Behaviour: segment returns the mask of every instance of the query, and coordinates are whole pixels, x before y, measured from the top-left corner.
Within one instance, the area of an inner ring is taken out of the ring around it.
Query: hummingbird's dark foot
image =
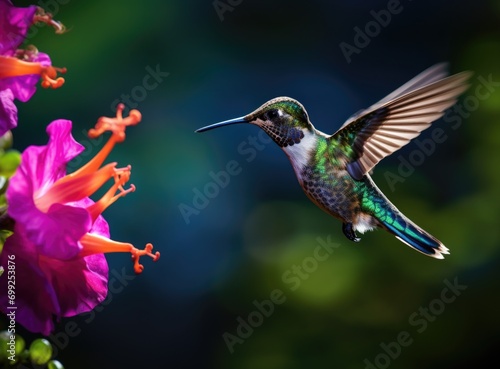
[[[362,239],[358,237],[357,236],[353,228],[353,227],[352,223],[343,223],[342,229],[345,236],[350,240],[354,242],[358,242]]]

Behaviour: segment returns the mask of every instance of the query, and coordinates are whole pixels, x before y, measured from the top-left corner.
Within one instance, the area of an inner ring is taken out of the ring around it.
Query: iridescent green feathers
[[[286,97],[281,97],[270,100],[253,112],[243,118],[247,121],[257,125],[261,128],[282,148],[292,146],[301,142],[304,137],[304,130],[311,131],[313,128],[310,122],[304,107],[296,100]]]
[[[244,117],[249,123],[258,119],[262,121],[273,121],[276,125],[281,122],[293,127],[301,129],[304,128],[312,128],[312,124],[310,122],[306,111],[303,105],[294,99],[287,97],[279,97],[268,101],[253,112]]]

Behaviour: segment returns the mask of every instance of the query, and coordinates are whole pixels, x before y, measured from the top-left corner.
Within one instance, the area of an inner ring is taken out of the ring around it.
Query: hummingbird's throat
[[[304,137],[304,133],[301,129],[293,127],[285,126],[280,126],[272,124],[264,124],[260,127],[282,148],[296,144],[300,143]]]

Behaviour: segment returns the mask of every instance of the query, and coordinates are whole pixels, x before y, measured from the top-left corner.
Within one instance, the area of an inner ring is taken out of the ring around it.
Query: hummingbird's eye
[[[273,119],[277,117],[278,115],[277,111],[275,110],[270,110],[267,115],[268,115],[269,120],[270,119]]]
[[[270,121],[271,120],[275,119],[283,115],[282,112],[278,109],[272,109],[267,112],[267,117]]]

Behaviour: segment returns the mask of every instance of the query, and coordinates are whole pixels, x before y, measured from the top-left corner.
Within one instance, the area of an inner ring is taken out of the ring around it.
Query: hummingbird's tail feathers
[[[449,254],[449,250],[436,238],[403,216],[401,215],[394,219],[382,221],[383,226],[390,232],[394,234],[399,240],[418,251],[428,256],[443,260],[445,254]]]

